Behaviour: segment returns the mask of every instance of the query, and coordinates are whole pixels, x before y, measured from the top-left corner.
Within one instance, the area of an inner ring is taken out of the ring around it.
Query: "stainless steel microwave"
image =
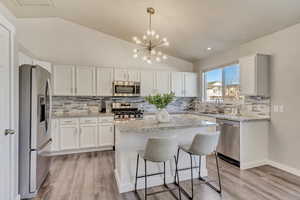
[[[128,81],[114,81],[113,84],[113,96],[140,96],[140,82]]]

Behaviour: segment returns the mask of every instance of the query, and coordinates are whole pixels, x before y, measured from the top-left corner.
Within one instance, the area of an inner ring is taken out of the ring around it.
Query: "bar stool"
[[[193,165],[192,160],[193,156],[199,156],[199,176],[198,178],[210,187],[220,194],[222,194],[221,180],[219,170],[218,156],[217,155],[216,148],[218,144],[220,132],[207,132],[209,133],[204,133],[198,134],[195,136],[191,145],[180,145],[177,152],[177,160],[179,160],[179,156],[180,150],[184,151],[190,155],[190,162],[191,168],[190,166],[191,174],[191,190],[192,194],[190,196],[182,187],[181,189],[184,194],[190,199],[194,198],[193,177],[193,169],[198,167],[193,167]],[[205,156],[213,153],[214,155],[216,160],[216,164],[218,177],[219,189],[218,189],[209,182],[211,181],[206,181],[205,179],[201,177],[200,173],[201,165],[201,156]],[[186,170],[189,168],[185,169],[178,169],[178,171]],[[179,183],[179,179],[178,182],[176,183]]]
[[[144,151],[138,151],[137,158],[136,170],[135,187],[135,192],[138,197],[139,197],[138,193],[137,192],[137,184],[138,178],[144,178],[145,180],[145,200],[147,199],[147,196],[153,195],[159,193],[166,192],[170,192],[177,200],[178,198],[172,191],[178,189],[179,191],[179,200],[181,200],[181,191],[179,186],[174,188],[169,188],[169,187],[166,183],[166,161],[168,161],[174,158],[175,162],[176,169],[175,170],[175,177],[174,184],[176,180],[176,175],[178,180],[179,180],[179,178],[177,168],[177,164],[176,151],[178,148],[177,142],[176,142],[175,138],[149,138],[147,142],[146,147]],[[166,190],[162,190],[157,192],[149,193],[148,195],[147,190],[147,177],[156,175],[160,175],[163,174],[164,187],[166,187]],[[162,172],[151,174],[147,174],[147,163],[148,161],[158,163],[163,163],[164,171]],[[145,172],[144,170],[145,175],[139,176],[138,175],[139,161],[140,157],[144,159]]]

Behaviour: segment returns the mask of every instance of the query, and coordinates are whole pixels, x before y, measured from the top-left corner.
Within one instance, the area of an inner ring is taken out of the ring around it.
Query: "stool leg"
[[[176,165],[176,169],[178,172],[178,164],[179,158],[180,148],[178,148],[177,152]],[[176,174],[175,177],[175,183],[177,183],[176,180]],[[179,185],[179,181],[178,179],[178,183]],[[179,180],[179,175],[178,178]]]
[[[199,156],[199,180],[201,177],[201,156]]]
[[[176,159],[176,156],[174,156],[175,162],[175,185],[176,183],[176,175],[177,177],[178,182],[179,196],[179,200],[181,200],[181,193],[180,182],[178,170],[178,155]]]
[[[219,193],[221,194],[222,193],[221,178],[220,179],[219,165],[217,152],[215,150],[215,156],[217,168],[218,179],[219,185]]]
[[[192,200],[194,196],[193,180],[193,169],[192,158],[192,154],[190,154],[191,168],[191,184],[192,196]]]
[[[147,162],[145,159],[145,200],[147,200]]]
[[[166,167],[165,162],[163,162],[164,172],[164,184],[166,187]]]
[[[148,161],[144,160],[145,168],[145,200],[147,200],[147,162]]]
[[[139,161],[139,153],[137,156],[136,170],[135,184],[135,191],[137,194],[137,185],[138,175]]]

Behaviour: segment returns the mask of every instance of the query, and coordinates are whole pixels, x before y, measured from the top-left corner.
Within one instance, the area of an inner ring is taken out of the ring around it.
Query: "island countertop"
[[[211,122],[201,119],[196,116],[190,115],[186,114],[188,115],[176,116],[170,116],[171,118],[170,122],[166,123],[159,123],[155,120],[137,120],[122,122],[123,121],[117,122],[115,124],[116,128],[121,132],[142,132],[144,133],[158,131],[167,130],[178,129],[208,127],[213,127],[217,126],[217,124],[213,122]]]

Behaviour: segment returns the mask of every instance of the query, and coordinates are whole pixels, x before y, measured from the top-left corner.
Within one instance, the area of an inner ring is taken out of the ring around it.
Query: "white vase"
[[[158,109],[157,113],[156,114],[156,118],[159,123],[165,123],[170,122],[170,116],[166,109]]]

